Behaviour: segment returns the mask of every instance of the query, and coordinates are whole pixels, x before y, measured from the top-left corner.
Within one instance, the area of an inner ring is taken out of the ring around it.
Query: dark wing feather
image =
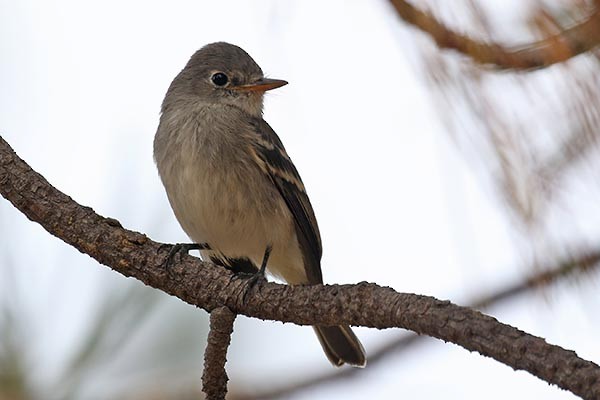
[[[306,274],[310,283],[322,283],[322,276],[320,264],[322,253],[321,239],[315,215],[301,179],[294,165],[286,152],[281,140],[269,125],[263,119],[254,121],[255,133],[253,144],[259,158],[264,162],[264,166],[295,219],[296,232],[303,257]]]

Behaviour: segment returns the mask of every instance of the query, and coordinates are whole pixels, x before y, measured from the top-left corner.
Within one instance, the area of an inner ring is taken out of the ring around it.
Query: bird
[[[153,143],[154,159],[172,209],[180,225],[193,242],[184,250],[199,249],[202,258],[238,273],[247,274],[267,273],[291,285],[323,284],[321,267],[322,245],[316,218],[302,179],[277,134],[263,118],[263,101],[265,92],[286,85],[287,81],[265,77],[261,68],[245,50],[223,41],[206,45],[194,53],[169,86],[162,105],[159,124]],[[313,327],[328,359],[335,366],[346,364],[358,367],[366,366],[366,355],[362,345],[349,326],[317,326]]]

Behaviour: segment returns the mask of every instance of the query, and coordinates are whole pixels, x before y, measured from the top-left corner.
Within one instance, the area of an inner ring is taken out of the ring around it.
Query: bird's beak
[[[262,78],[250,84],[229,87],[230,89],[239,91],[262,92],[278,88],[288,84],[288,82],[284,80],[264,78]]]

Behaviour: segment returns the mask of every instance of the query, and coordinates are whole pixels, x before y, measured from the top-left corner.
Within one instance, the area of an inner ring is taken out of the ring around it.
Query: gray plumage
[[[262,118],[263,96],[265,91],[284,85],[285,81],[265,79],[261,69],[247,53],[237,46],[221,42],[207,45],[195,53],[170,85],[163,103],[159,127],[154,140],[154,157],[171,205],[183,229],[194,242],[209,244],[210,250],[201,250],[201,256],[239,272],[258,271],[268,245],[272,248],[267,267],[268,272],[290,284],[309,284],[322,283],[320,262],[322,251],[320,235],[313,210],[300,177],[278,136]],[[366,362],[363,348],[348,326],[314,328],[328,358],[336,366],[345,363],[363,367]]]

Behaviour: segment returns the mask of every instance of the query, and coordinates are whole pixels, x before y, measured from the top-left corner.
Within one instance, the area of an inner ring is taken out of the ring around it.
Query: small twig
[[[228,377],[225,369],[226,357],[231,338],[235,316],[227,307],[220,307],[213,310],[210,315],[210,327],[204,359],[204,369],[202,379],[203,391],[206,395],[207,400],[224,400],[227,392],[227,385]]]
[[[402,19],[429,34],[440,48],[453,49],[465,54],[478,63],[493,65],[499,68],[525,70],[546,67],[556,63],[562,62],[582,53],[587,52],[600,44],[600,6],[596,8],[589,18],[557,34],[536,42],[516,47],[504,47],[497,43],[489,43],[481,42],[451,30],[429,13],[418,9],[405,0],[390,0],[391,4]]]

